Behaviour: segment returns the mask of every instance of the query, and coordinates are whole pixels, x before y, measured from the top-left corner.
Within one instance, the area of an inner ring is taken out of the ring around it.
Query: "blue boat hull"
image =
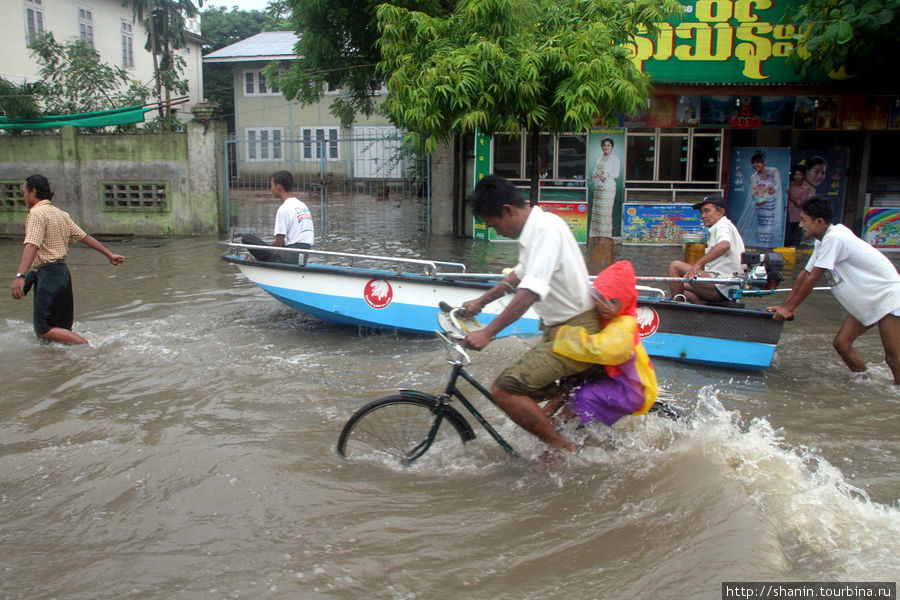
[[[472,281],[450,275],[430,276],[384,270],[326,265],[286,265],[258,262],[235,255],[224,255],[223,260],[237,265],[247,277],[277,300],[292,308],[327,322],[428,335],[435,330],[439,301],[455,306],[476,297],[496,282]],[[712,307],[678,303],[662,299],[641,297],[639,301],[639,324],[644,345],[651,356],[703,365],[761,371],[771,365],[783,324],[771,319],[771,314],[758,309]],[[538,332],[538,317],[529,310],[523,317],[502,331],[501,336],[534,334]],[[506,306],[502,300],[488,306],[478,318],[482,323],[490,322]]]

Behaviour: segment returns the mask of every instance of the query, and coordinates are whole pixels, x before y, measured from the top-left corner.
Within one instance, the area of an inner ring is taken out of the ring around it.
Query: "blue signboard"
[[[691,204],[626,204],[623,211],[622,238],[624,244],[657,245],[681,245],[686,235],[706,234],[706,229],[699,218],[699,211],[693,209]]]

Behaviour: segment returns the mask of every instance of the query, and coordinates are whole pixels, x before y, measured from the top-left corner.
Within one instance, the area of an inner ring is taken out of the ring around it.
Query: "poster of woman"
[[[588,165],[590,169],[589,197],[591,202],[589,237],[602,237],[613,238],[621,235],[621,224],[624,168],[622,154],[624,150],[625,134],[623,129],[592,129],[589,136],[588,149]]]
[[[790,148],[734,147],[732,151],[729,203],[728,214],[739,230],[746,246],[750,248],[772,248],[782,246],[784,238],[786,201],[786,186],[790,169]]]
[[[792,163],[801,165],[806,168],[805,181],[813,190],[811,194],[823,195],[830,200],[837,222],[841,221],[843,214],[843,205],[846,183],[846,154],[844,150],[796,150],[791,153]]]

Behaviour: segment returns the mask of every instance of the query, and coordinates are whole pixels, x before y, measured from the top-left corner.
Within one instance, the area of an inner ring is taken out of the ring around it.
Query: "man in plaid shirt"
[[[69,243],[80,241],[107,257],[112,265],[117,266],[126,260],[124,256],[113,254],[93,237],[88,235],[73,222],[67,213],[52,205],[51,200],[53,195],[47,178],[41,175],[32,175],[27,178],[21,187],[29,212],[26,222],[24,247],[18,272],[11,288],[12,298],[21,299],[34,286],[33,304],[34,326],[35,332],[40,338],[67,344],[88,344],[87,340],[71,330],[74,318],[74,301],[70,274],[65,262]]]

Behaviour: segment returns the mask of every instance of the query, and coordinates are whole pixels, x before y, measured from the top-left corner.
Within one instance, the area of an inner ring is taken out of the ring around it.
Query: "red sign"
[[[650,336],[657,331],[660,322],[658,314],[654,309],[646,307],[638,307],[637,312],[637,320],[638,330],[641,338],[645,338]]]
[[[376,309],[382,309],[386,307],[392,302],[393,294],[392,286],[387,280],[379,279],[372,279],[364,286],[364,297],[369,306]]]

